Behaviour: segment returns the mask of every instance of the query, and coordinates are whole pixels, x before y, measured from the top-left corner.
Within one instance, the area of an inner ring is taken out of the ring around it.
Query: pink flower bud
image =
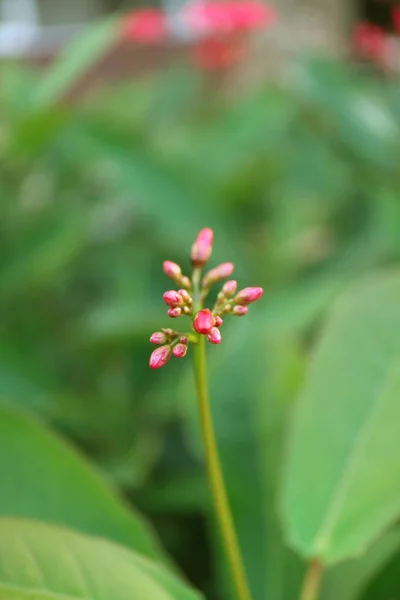
[[[208,309],[203,309],[198,311],[194,317],[193,326],[196,331],[201,334],[206,334],[210,333],[212,329],[215,325],[215,319],[210,310]]]
[[[207,336],[207,340],[213,344],[218,344],[220,343],[222,338],[220,330],[217,327],[213,327],[210,332]]]
[[[172,351],[170,345],[165,345],[159,347],[152,352],[149,363],[150,368],[155,369],[160,368],[166,364],[169,360],[171,356]]]
[[[173,335],[174,333],[174,331],[172,329],[168,328],[163,328],[162,331],[169,337]]]
[[[179,265],[173,262],[169,261],[164,261],[163,266],[163,270],[166,275],[170,278],[174,280],[179,279],[182,273],[181,269]]]
[[[191,252],[191,257],[192,263],[194,267],[200,267],[204,265],[208,260],[211,254],[212,249],[213,231],[208,228],[203,228],[199,233],[192,247]]]
[[[185,346],[188,342],[188,338],[185,336],[181,336],[180,339],[180,343],[185,344]]]
[[[172,318],[177,318],[181,316],[182,314],[182,309],[178,307],[172,307],[174,308],[169,308],[167,312],[168,312],[168,315]]]
[[[174,356],[178,358],[182,358],[186,355],[187,351],[187,345],[186,345],[182,343],[178,343],[173,349],[172,352]]]
[[[225,297],[229,297],[235,294],[237,287],[237,281],[233,280],[230,280],[223,285],[222,289],[222,293]]]
[[[175,307],[183,304],[183,300],[182,297],[177,291],[173,290],[168,290],[170,291],[166,291],[163,295],[163,299],[164,301],[168,306]]]
[[[223,319],[219,316],[216,316],[215,319],[215,323],[216,327],[220,327],[223,323]]]
[[[240,305],[238,306],[234,306],[232,310],[232,314],[236,316],[243,316],[248,312],[248,308],[249,307]]]
[[[156,332],[151,335],[150,340],[151,343],[156,345],[165,344],[166,341],[168,336],[165,333],[161,332]]]
[[[203,281],[203,287],[208,287],[214,283],[218,282],[222,279],[229,277],[232,273],[234,269],[234,264],[227,262],[219,265],[210,271],[204,276]]]
[[[246,305],[252,303],[256,301],[261,297],[263,293],[263,289],[259,287],[249,287],[245,288],[238,293],[234,299],[235,303],[242,305]]]

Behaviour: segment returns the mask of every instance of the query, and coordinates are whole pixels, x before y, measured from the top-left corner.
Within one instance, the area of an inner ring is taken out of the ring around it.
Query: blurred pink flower
[[[391,15],[392,17],[392,22],[395,30],[399,35],[400,33],[400,5],[396,5],[392,7]]]
[[[190,30],[194,32],[201,33],[223,34],[269,27],[276,19],[276,12],[272,7],[262,2],[255,0],[244,0],[230,1],[225,2],[221,1],[211,2],[194,2],[185,9],[182,16]]]
[[[358,54],[367,59],[380,60],[385,50],[386,36],[385,32],[380,27],[368,22],[358,22],[353,30],[352,39],[355,50]]]
[[[123,36],[125,40],[148,44],[159,42],[166,38],[167,32],[167,25],[165,16],[160,10],[153,8],[143,8],[131,12],[124,17],[122,24]]]

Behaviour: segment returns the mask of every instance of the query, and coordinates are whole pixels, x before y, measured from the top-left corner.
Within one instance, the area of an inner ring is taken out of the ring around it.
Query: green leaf
[[[69,526],[88,534],[103,536],[130,547],[145,555],[153,557],[159,555],[157,544],[148,528],[138,515],[127,507],[89,463],[72,448],[37,422],[20,413],[1,407],[0,412],[0,477],[1,483],[0,506],[0,515],[10,515],[37,519]]]
[[[105,53],[116,39],[118,34],[117,22],[115,18],[110,18],[99,22],[85,29],[83,33],[78,39],[74,39],[61,56],[45,73],[34,90],[32,96],[32,107],[37,108],[47,107],[57,102],[69,91],[74,87],[85,74]]]
[[[303,555],[318,557],[328,564],[357,555],[368,547],[371,543],[398,515],[400,498],[400,457],[398,451],[398,424],[400,417],[400,338],[398,334],[400,326],[400,274],[395,272],[376,277],[364,282],[345,294],[337,303],[312,359],[309,374],[298,404],[291,433],[283,505],[288,538],[295,549]]]
[[[196,600],[199,596],[181,583],[163,567],[120,546],[102,539],[82,535],[70,530],[33,521],[14,519],[0,519],[0,597],[15,600],[27,600],[33,598],[53,600],[86,598],[84,600],[125,600],[130,597],[139,600]]]
[[[353,600],[359,598],[360,594],[366,589],[368,585],[392,557],[400,545],[400,530],[391,530],[379,539],[362,557],[347,561],[334,567],[325,574],[321,594],[322,600]]]

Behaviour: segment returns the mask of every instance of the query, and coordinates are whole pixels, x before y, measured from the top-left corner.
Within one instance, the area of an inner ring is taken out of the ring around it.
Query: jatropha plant
[[[259,287],[247,287],[236,293],[238,283],[234,280],[227,281],[223,286],[212,309],[202,307],[212,286],[231,276],[235,266],[229,262],[223,263],[208,271],[201,279],[201,270],[211,257],[213,234],[211,229],[205,228],[200,231],[192,247],[191,258],[193,269],[192,279],[182,274],[182,270],[180,266],[170,261],[164,261],[163,266],[164,273],[175,282],[180,289],[166,291],[163,295],[163,299],[168,308],[168,316],[175,319],[183,315],[191,316],[193,325],[193,332],[189,333],[179,332],[170,328],[166,328],[152,334],[149,342],[159,346],[151,355],[149,364],[152,369],[157,369],[165,365],[172,356],[182,358],[186,355],[189,343],[197,344],[202,335],[212,344],[219,344],[222,339],[220,328],[223,323],[223,317],[231,314],[235,316],[244,316],[248,311],[248,305],[261,297],[263,290]]]
[[[187,353],[189,344],[193,345],[193,362],[198,405],[210,486],[222,539],[234,586],[238,600],[251,600],[250,593],[227,496],[212,423],[207,383],[205,343],[218,344],[222,341],[221,328],[225,317],[229,315],[240,317],[248,313],[248,305],[259,299],[263,293],[263,289],[259,287],[248,287],[237,292],[237,282],[231,279],[223,285],[212,308],[203,307],[212,286],[231,276],[235,267],[229,262],[223,263],[202,274],[202,270],[210,258],[212,250],[213,233],[211,229],[205,227],[199,233],[191,249],[191,259],[193,270],[191,278],[183,274],[180,266],[168,260],[163,263],[164,273],[175,282],[178,289],[165,291],[163,299],[168,308],[168,317],[176,319],[186,314],[192,321],[192,332],[181,332],[171,328],[166,328],[151,335],[150,342],[158,346],[151,354],[149,364],[152,369],[163,367],[172,357],[183,358]]]

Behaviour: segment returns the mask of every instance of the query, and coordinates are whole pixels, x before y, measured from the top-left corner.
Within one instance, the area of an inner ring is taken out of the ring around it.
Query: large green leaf
[[[163,567],[129,550],[103,539],[86,536],[67,529],[27,520],[11,519],[0,519],[0,597],[15,600],[27,600],[33,598],[53,600],[86,598],[84,600],[125,600],[129,598],[137,600],[194,600],[200,597],[183,584]]]
[[[400,419],[400,336],[400,276],[397,271],[367,280],[347,293],[338,301],[313,357],[307,381],[298,403],[291,433],[283,506],[288,538],[295,549],[305,556],[316,556],[329,563],[356,555],[363,551],[399,513],[400,497],[400,456],[398,452],[398,423]]]
[[[136,513],[129,509],[85,459],[63,441],[47,430],[40,424],[24,415],[3,407],[0,410],[0,479],[1,483],[0,506],[0,515],[10,515],[37,519],[69,526],[86,533],[106,537],[130,547],[148,556],[156,556],[158,552],[157,544],[147,526]]]

